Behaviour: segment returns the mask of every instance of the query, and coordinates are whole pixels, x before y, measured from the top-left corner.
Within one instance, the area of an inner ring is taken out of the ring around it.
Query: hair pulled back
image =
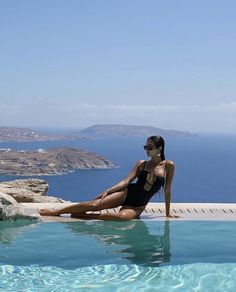
[[[161,152],[161,159],[164,160],[165,160],[165,153],[164,155],[165,147],[165,143],[164,139],[160,136],[151,136],[147,139],[150,140],[154,143],[154,144],[156,148],[159,148],[160,146],[162,147]]]

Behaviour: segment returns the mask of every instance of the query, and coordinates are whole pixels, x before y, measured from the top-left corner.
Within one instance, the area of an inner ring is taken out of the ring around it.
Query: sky
[[[162,128],[194,132],[236,133],[236,0],[69,0],[0,0],[0,126],[38,128],[67,128],[80,129],[96,124],[115,124],[144,125]]]

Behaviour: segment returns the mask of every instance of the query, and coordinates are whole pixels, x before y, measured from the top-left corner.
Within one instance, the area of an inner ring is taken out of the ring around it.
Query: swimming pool
[[[24,220],[0,222],[0,291],[91,291],[128,291],[178,291],[236,291],[236,227],[233,221],[161,221],[142,220],[123,222],[84,221],[61,223],[34,223]]]

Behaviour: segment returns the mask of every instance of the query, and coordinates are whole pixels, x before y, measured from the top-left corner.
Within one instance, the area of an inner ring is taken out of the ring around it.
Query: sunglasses
[[[144,150],[146,150],[150,151],[154,149],[156,149],[151,145],[145,145],[143,146]]]

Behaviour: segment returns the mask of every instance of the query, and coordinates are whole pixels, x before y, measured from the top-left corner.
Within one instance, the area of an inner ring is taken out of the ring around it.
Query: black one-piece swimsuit
[[[153,195],[159,191],[161,187],[164,187],[164,184],[165,178],[160,176],[156,176],[156,180],[155,181],[151,186],[150,190],[145,190],[144,187],[147,182],[147,176],[150,172],[144,170],[146,161],[145,161],[143,170],[141,170],[138,176],[137,182],[133,183],[130,184],[127,189],[127,196],[123,204],[121,205],[126,205],[134,207],[137,207],[145,205],[149,202]]]

